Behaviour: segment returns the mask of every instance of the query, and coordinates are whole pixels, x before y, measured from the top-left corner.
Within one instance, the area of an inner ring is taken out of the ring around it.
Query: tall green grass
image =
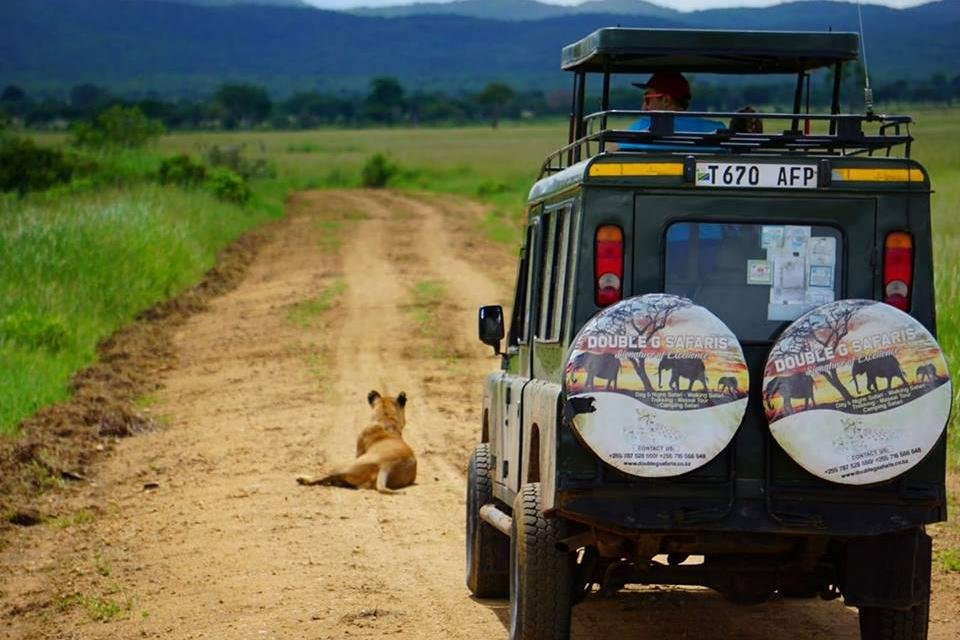
[[[67,382],[71,374],[94,360],[97,342],[131,320],[138,312],[187,288],[214,264],[217,252],[244,231],[264,221],[270,213],[254,208],[244,209],[218,201],[203,191],[187,191],[144,183],[130,186],[62,193],[48,193],[22,201],[8,198],[0,201],[0,375],[0,434],[13,434],[17,423],[41,407],[68,397]]]
[[[954,410],[948,435],[948,453],[950,466],[960,469],[960,383],[960,318],[960,218],[957,214],[960,208],[960,109],[918,113],[914,134],[917,138],[912,155],[927,168],[935,192],[932,197],[934,267],[937,304],[938,339],[946,354],[954,379]]]

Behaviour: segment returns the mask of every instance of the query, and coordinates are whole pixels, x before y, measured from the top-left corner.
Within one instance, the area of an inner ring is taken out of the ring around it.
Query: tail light
[[[908,310],[910,306],[910,292],[912,284],[913,250],[912,236],[908,233],[899,231],[888,234],[885,241],[883,267],[884,302],[904,311]]]
[[[623,259],[623,232],[619,227],[612,225],[605,225],[597,228],[595,244],[595,303],[602,308],[622,299]]]

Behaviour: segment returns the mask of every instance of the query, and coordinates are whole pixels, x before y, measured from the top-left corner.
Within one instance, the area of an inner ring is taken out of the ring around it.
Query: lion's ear
[[[377,399],[380,398],[380,394],[375,390],[371,390],[367,396],[368,403],[372,406]]]
[[[400,407],[404,407],[407,401],[407,397],[405,393],[406,392],[400,392],[400,393],[397,397],[397,403]]]

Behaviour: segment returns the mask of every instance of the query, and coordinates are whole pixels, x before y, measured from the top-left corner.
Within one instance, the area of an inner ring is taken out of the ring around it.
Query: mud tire
[[[860,636],[861,640],[927,640],[929,617],[929,601],[906,610],[901,610],[879,607],[859,607]]]
[[[479,518],[479,510],[483,505],[493,502],[492,489],[492,461],[488,444],[484,443],[477,446],[469,460],[466,505],[466,585],[473,595],[479,598],[505,598],[509,592],[509,565],[510,543],[509,538]]]
[[[542,515],[540,483],[523,485],[514,502],[510,555],[510,640],[569,640],[571,613],[574,597],[573,590],[575,557],[572,553],[559,550],[556,544],[565,537],[567,527],[565,521]]]

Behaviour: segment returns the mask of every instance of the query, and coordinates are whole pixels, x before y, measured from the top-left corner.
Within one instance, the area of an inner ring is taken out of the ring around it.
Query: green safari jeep
[[[549,156],[529,194],[526,225],[508,331],[501,306],[483,307],[478,318],[480,338],[502,356],[502,369],[486,378],[481,441],[469,462],[466,514],[467,585],[477,598],[510,596],[511,639],[569,638],[571,609],[582,598],[613,594],[627,584],[704,585],[739,603],[760,603],[772,596],[840,598],[859,609],[862,640],[927,638],[932,542],[923,527],[946,518],[945,459],[952,382],[936,340],[928,174],[910,155],[910,117],[840,113],[841,67],[857,58],[858,36],[851,33],[738,32],[606,28],[564,48],[561,66],[575,75],[568,144]],[[728,74],[789,74],[797,79],[792,113],[749,113],[751,127],[736,126],[745,113],[643,112],[610,108],[611,75],[677,72]],[[809,113],[810,73],[821,68],[833,73],[830,113]],[[588,77],[598,77],[600,111],[586,114]],[[691,132],[684,123],[689,118],[721,120],[725,126]]]

